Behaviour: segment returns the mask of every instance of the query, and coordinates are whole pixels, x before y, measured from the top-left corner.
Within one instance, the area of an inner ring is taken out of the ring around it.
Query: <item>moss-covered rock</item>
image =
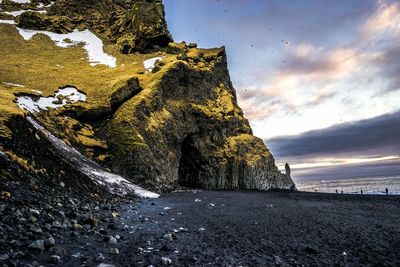
[[[40,30],[45,30],[57,33],[68,33],[73,31],[76,25],[73,24],[69,19],[65,17],[53,16],[47,16],[47,15],[35,12],[26,12],[21,14],[17,20],[18,22],[18,27],[25,29]]]
[[[164,8],[161,0],[128,0],[124,1],[118,0],[58,0],[50,9],[49,14],[68,17],[80,28],[87,28],[95,32],[107,42],[117,44],[118,50],[124,54],[136,52],[136,51],[143,52],[153,51],[168,46],[168,43],[172,41],[165,19]]]
[[[186,186],[213,189],[233,189],[244,188],[248,189],[291,188],[294,183],[278,171],[274,163],[274,159],[260,139],[253,136],[248,122],[243,116],[242,110],[238,107],[235,92],[232,86],[227,68],[225,50],[223,48],[208,50],[191,50],[186,61],[179,60],[166,64],[161,71],[151,76],[139,94],[125,103],[117,110],[108,127],[109,145],[112,158],[113,170],[138,182],[155,187],[171,187],[178,184]]]
[[[117,58],[116,68],[110,68],[104,65],[91,65],[81,43],[67,48],[58,47],[47,35],[37,34],[29,42],[23,39],[13,25],[0,24],[0,128],[0,148],[10,152],[19,163],[33,170],[45,170],[52,175],[74,169],[65,162],[59,165],[53,163],[53,156],[61,160],[63,155],[56,155],[51,147],[32,147],[30,143],[39,145],[43,144],[39,138],[34,142],[28,139],[36,136],[23,118],[28,114],[15,104],[15,97],[22,94],[36,97],[53,95],[57,89],[68,85],[73,86],[87,96],[87,101],[70,104],[56,110],[52,109],[35,114],[37,120],[57,137],[89,158],[134,182],[158,189],[169,189],[177,185],[211,189],[246,189],[295,188],[292,180],[278,171],[273,158],[261,139],[253,136],[250,126],[238,104],[235,91],[230,80],[224,48],[198,49],[195,44],[173,43],[166,26],[162,1],[118,0],[59,0],[52,6],[47,8],[47,15],[28,11],[17,18],[19,27],[63,33],[88,28],[105,41],[104,51]],[[151,70],[144,68],[144,61],[155,57],[160,58]],[[7,5],[0,6],[13,11],[18,5]],[[29,8],[35,8],[34,0]]]

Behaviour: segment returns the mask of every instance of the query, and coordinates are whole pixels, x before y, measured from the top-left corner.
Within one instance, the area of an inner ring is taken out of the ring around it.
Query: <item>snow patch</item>
[[[47,31],[33,30],[29,30],[25,29],[17,28],[21,36],[27,41],[31,39],[35,35],[39,33],[45,34],[51,38],[55,42],[57,46],[65,48],[77,45],[77,44],[82,43],[84,44],[84,49],[87,51],[90,64],[91,66],[102,64],[112,68],[116,68],[116,58],[110,55],[106,54],[103,50],[103,41],[94,34],[88,30],[79,31],[75,29],[73,32],[65,34],[60,34]]]
[[[24,87],[24,85],[16,84],[15,83],[3,82],[5,84],[10,86],[19,87]]]
[[[6,24],[15,25],[16,24],[14,20],[4,20],[0,19],[0,24]]]
[[[30,0],[9,0],[12,2],[24,4],[30,3],[32,1]]]
[[[60,97],[63,96],[67,98],[73,103],[75,103],[79,101],[85,102],[87,100],[87,96],[84,94],[79,92],[76,88],[72,87],[66,87],[64,88],[59,90],[55,95],[56,97]]]
[[[85,157],[76,149],[67,145],[64,141],[60,140],[42,126],[36,122],[33,118],[28,116],[27,119],[33,126],[36,129],[43,134],[59,153],[79,171],[91,179],[95,183],[106,188],[111,193],[125,195],[130,193],[142,198],[158,198],[160,195],[142,188],[120,176],[106,171],[98,164]]]
[[[160,60],[160,61],[164,58],[162,57],[155,57],[144,61],[143,62],[145,69],[146,70],[151,72],[154,69],[156,61]]]
[[[59,90],[54,96],[46,97],[41,97],[21,96],[16,99],[17,103],[20,108],[28,111],[32,113],[40,112],[42,110],[46,110],[49,108],[58,108],[64,106],[69,103],[75,103],[79,101],[85,102],[87,98],[85,94],[79,92],[76,88],[72,87],[67,87]]]
[[[26,9],[28,10],[23,10],[13,11],[3,12],[3,13],[14,16],[15,17],[20,15],[24,13],[29,11],[33,12],[42,13],[47,13],[47,11],[45,10],[35,11],[37,10]]]

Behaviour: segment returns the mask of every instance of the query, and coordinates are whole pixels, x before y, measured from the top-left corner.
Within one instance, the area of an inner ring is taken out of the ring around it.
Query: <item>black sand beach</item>
[[[162,257],[165,265],[178,266],[376,266],[400,266],[400,196],[345,195],[293,192],[217,191],[174,192],[159,199],[147,200],[140,204],[126,204],[112,207],[120,211],[115,219],[101,219],[99,225],[93,230],[83,229],[81,233],[72,235],[67,231],[62,239],[57,238],[57,245],[63,247],[66,252],[59,263],[60,266],[96,266],[102,263],[117,266],[163,266]],[[51,253],[45,251],[37,260],[48,265]],[[116,242],[110,242],[110,236],[116,237]]]
[[[175,193],[154,201],[149,201],[139,207],[138,213],[149,220],[141,223],[141,230],[132,235],[122,250],[123,257],[116,258],[120,265],[134,264],[138,266],[157,265],[160,256],[170,257],[174,265],[187,266],[236,266],[295,265],[318,266],[335,265],[363,265],[396,266],[400,264],[400,197],[337,195],[305,193],[253,192],[191,192],[189,193]],[[163,235],[181,227],[187,228],[189,232],[181,231],[175,234],[178,240],[171,242],[162,241]],[[164,245],[171,250],[137,254],[139,247],[146,248],[162,249]],[[160,216],[158,212],[163,212],[165,216]],[[165,212],[166,207],[173,208]]]

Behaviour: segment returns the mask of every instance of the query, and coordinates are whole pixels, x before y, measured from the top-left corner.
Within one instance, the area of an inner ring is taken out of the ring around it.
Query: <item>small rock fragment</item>
[[[37,240],[33,242],[28,246],[30,249],[44,251],[45,247],[44,249],[44,240]]]
[[[57,255],[53,255],[49,257],[51,258],[49,259],[51,263],[57,264],[61,259],[61,257]]]
[[[0,261],[4,261],[8,259],[9,259],[9,255],[7,254],[4,254],[0,255]]]
[[[115,255],[119,255],[119,249],[117,248],[110,248],[110,253]]]
[[[162,266],[171,266],[172,264],[172,260],[166,257],[162,257],[161,260]]]

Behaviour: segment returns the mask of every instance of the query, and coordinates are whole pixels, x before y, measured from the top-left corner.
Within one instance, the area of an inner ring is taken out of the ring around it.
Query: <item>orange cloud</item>
[[[369,35],[375,34],[384,31],[392,29],[400,34],[400,3],[394,3],[389,5],[385,2],[381,0],[379,8],[376,13],[367,20],[363,27],[364,34]]]

